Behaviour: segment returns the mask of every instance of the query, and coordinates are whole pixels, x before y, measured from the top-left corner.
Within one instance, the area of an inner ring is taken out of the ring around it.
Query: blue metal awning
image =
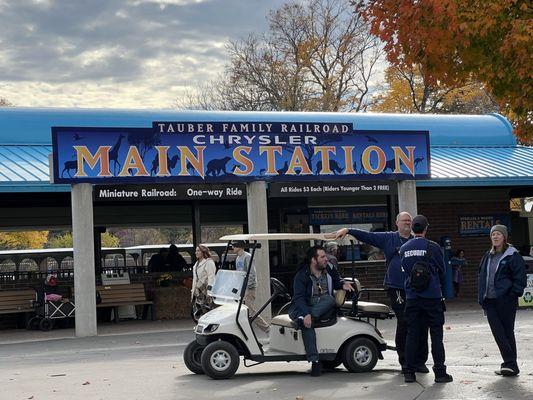
[[[474,186],[514,186],[533,185],[533,147],[521,146],[509,146],[441,147],[431,147],[431,180],[417,181],[418,187]]]
[[[485,186],[514,186],[533,185],[533,147],[519,146],[483,146],[471,147],[459,146],[455,147],[449,146],[444,147],[436,146],[431,148],[431,180],[417,181],[417,187]],[[51,145],[0,145],[0,192],[41,192],[70,191],[70,185],[53,185],[49,183],[49,166],[48,156],[52,150]]]

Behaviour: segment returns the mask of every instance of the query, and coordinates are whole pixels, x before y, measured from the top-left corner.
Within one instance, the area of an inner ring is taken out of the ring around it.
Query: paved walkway
[[[307,374],[308,364],[304,362],[286,363],[269,363],[247,368],[242,363],[236,375],[230,380],[216,381],[205,376],[192,374],[183,366],[182,355],[186,345],[193,337],[191,321],[134,321],[100,325],[98,337],[74,338],[74,330],[56,330],[48,332],[18,330],[0,331],[0,399],[13,400],[100,400],[143,400],[210,399],[253,400],[288,399],[321,400],[325,398],[344,399],[392,399],[396,400],[451,399],[498,399],[533,400],[533,310],[520,310],[517,317],[516,331],[521,372],[520,377],[506,378],[495,376],[493,371],[498,368],[501,360],[487,323],[478,306],[472,303],[455,301],[448,304],[445,328],[445,347],[449,371],[454,377],[454,382],[449,384],[434,384],[432,374],[417,375],[418,383],[405,384],[400,374],[395,353],[386,351],[373,372],[362,374],[351,374],[341,367],[316,379]],[[379,327],[388,342],[393,343],[395,321],[381,321]]]

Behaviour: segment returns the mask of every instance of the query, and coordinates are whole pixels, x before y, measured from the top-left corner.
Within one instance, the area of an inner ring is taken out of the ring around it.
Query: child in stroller
[[[36,299],[33,304],[35,315],[28,321],[27,328],[32,330],[39,329],[43,331],[47,331],[53,328],[55,320],[69,318],[74,316],[75,307],[73,302],[63,296],[57,284],[57,274],[53,271],[49,271],[41,286],[36,291]]]

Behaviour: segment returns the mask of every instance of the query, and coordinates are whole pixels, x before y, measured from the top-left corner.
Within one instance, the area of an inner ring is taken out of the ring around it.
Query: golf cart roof
[[[328,240],[332,240],[325,238],[326,234],[322,233],[259,233],[257,234],[243,234],[227,235],[220,238],[219,240],[226,241],[253,241],[266,240],[270,241],[277,240],[287,240],[300,241],[321,240],[323,241]]]

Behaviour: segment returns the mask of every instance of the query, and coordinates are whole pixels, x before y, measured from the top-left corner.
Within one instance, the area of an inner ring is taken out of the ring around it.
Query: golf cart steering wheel
[[[276,278],[271,277],[270,280],[271,287],[271,291],[272,295],[276,294],[277,295],[285,298],[290,300],[290,295],[287,288],[286,287],[281,281]]]

